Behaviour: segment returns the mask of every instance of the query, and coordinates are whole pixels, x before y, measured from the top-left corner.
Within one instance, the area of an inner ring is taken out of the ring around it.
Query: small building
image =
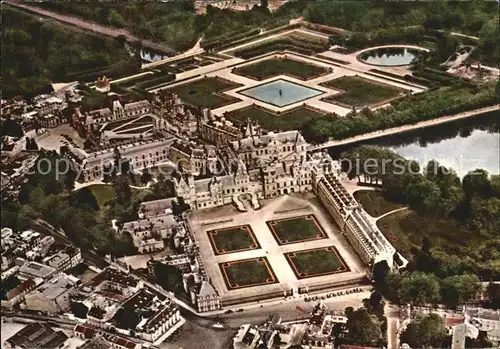
[[[5,349],[22,349],[33,348],[56,349],[61,349],[66,347],[69,338],[63,331],[55,331],[50,327],[39,322],[35,322],[28,325],[9,338],[5,343]]]
[[[25,262],[19,270],[19,275],[28,278],[39,278],[46,279],[50,277],[58,271],[54,268],[37,262]]]
[[[43,262],[49,266],[54,268],[61,272],[65,271],[77,265],[83,261],[80,249],[71,245],[66,245],[64,249],[59,251],[55,254],[44,259]]]
[[[70,308],[70,297],[75,291],[75,287],[80,280],[62,273],[54,276],[50,279],[25,296],[25,308],[30,310],[46,312],[52,314],[62,313],[68,311]]]
[[[207,312],[211,311],[220,310],[221,308],[220,296],[212,285],[208,280],[203,280],[201,284],[200,289],[196,296],[196,302],[199,312]]]
[[[20,303],[24,300],[26,294],[35,288],[36,284],[34,280],[30,278],[23,281],[16,276],[11,274],[6,280],[2,280],[1,300],[1,306],[5,308],[12,309],[16,305]]]

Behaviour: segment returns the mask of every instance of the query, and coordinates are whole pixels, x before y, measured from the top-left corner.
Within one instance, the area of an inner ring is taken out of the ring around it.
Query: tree
[[[38,144],[37,143],[35,139],[28,137],[26,137],[26,150],[29,151],[34,151],[39,150]]]
[[[382,337],[381,328],[378,322],[363,308],[354,311],[348,315],[347,326],[349,331],[348,334],[348,338],[351,343],[362,346],[378,346],[379,342]]]
[[[490,181],[488,177],[488,171],[481,169],[477,169],[472,171],[465,175],[462,182],[462,186],[468,199],[474,195],[478,195],[484,198],[490,197],[492,194],[492,187]]]
[[[441,195],[441,192],[439,186],[429,180],[425,180],[417,184],[413,184],[408,187],[408,202],[411,208],[416,210],[417,212],[425,214],[431,214],[435,213],[436,207],[438,206]]]
[[[458,275],[445,278],[441,282],[441,294],[442,302],[449,307],[454,308],[475,298],[481,288],[481,285],[477,276],[469,274],[465,274],[463,275]]]
[[[401,334],[401,343],[407,343],[413,348],[443,348],[443,342],[447,334],[442,318],[436,314],[429,314],[415,321],[413,321],[408,325],[406,330]]]
[[[365,308],[370,314],[374,314],[375,315],[380,319],[382,319],[384,315],[384,309],[385,303],[380,293],[376,291],[373,291],[370,296],[369,298],[363,300],[363,304]]]
[[[428,274],[420,272],[408,273],[403,279],[398,294],[401,301],[406,303],[419,304],[421,305],[430,303],[434,304],[440,299],[440,287],[437,278],[432,274]]]
[[[128,206],[131,205],[132,197],[132,191],[130,187],[130,181],[128,177],[120,176],[113,179],[113,187],[115,191],[116,195],[116,202],[124,206]]]
[[[136,310],[129,307],[122,306],[118,310],[113,318],[116,322],[117,326],[123,329],[135,329],[141,320],[140,315]]]
[[[492,308],[496,309],[500,309],[500,284],[498,283],[490,282],[487,287],[487,294]]]
[[[70,309],[72,313],[74,316],[82,319],[86,319],[87,318],[87,314],[89,310],[89,308],[82,303],[80,302],[71,302],[70,305]]]
[[[75,206],[85,206],[92,209],[96,211],[100,209],[96,198],[92,191],[87,187],[82,188],[76,191],[72,192],[72,198],[71,198]]]

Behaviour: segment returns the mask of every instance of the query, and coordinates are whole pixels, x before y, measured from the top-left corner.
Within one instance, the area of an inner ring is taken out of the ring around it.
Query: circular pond
[[[358,59],[363,62],[368,64],[380,66],[398,66],[409,65],[414,58],[418,56],[421,51],[417,49],[408,48],[404,47],[385,47],[379,48],[371,49],[364,51],[358,55]]]

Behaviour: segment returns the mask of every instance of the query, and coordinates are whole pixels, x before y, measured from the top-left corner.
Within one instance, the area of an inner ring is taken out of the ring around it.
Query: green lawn
[[[377,217],[394,210],[404,207],[403,205],[386,200],[383,196],[383,193],[380,191],[366,190],[360,190],[353,194],[354,198],[361,204],[367,213],[373,217]]]
[[[275,283],[278,282],[266,258],[264,257],[218,264],[220,267],[228,288],[231,289],[254,286],[265,284]]]
[[[240,124],[246,123],[248,118],[258,122],[265,130],[292,130],[301,128],[310,121],[315,118],[319,118],[325,115],[307,107],[302,107],[283,113],[277,114],[267,109],[251,106],[233,111],[227,113],[226,117]]]
[[[326,101],[335,102],[357,107],[363,107],[373,105],[397,97],[403,90],[389,85],[376,82],[356,76],[344,76],[339,78],[322,83],[321,85],[330,88],[344,90],[345,92],[325,98]]]
[[[92,191],[97,201],[100,208],[103,208],[107,202],[115,199],[116,194],[114,189],[111,184],[95,184],[87,187]],[[150,190],[144,190],[131,188],[133,200],[141,200]],[[138,181],[137,186],[143,186]]]
[[[222,80],[218,78],[210,77],[173,87],[168,90],[178,95],[185,103],[201,107],[217,108],[225,105],[229,103],[233,103],[235,99],[229,96],[221,95],[220,92],[226,90],[238,87],[240,85]]]
[[[284,59],[272,58],[273,59],[264,60],[254,64],[252,64],[235,69],[234,73],[253,78],[257,80],[262,80],[276,75],[285,74],[291,75],[302,80],[306,80],[326,73],[328,69],[318,66],[290,59],[282,58]]]
[[[280,245],[303,241],[306,240],[313,240],[326,238],[326,236],[316,219],[314,215],[309,215],[307,216],[297,217],[289,219],[275,220],[266,222],[274,237]]]
[[[428,216],[422,216],[411,210],[404,210],[381,218],[376,224],[382,232],[400,253],[407,258],[411,258],[411,251],[412,247],[421,247],[423,238],[426,237],[430,240],[431,246],[439,247],[448,253],[452,254],[463,255],[464,250],[472,246],[479,247],[485,238],[478,234],[473,234],[460,222],[453,219],[438,219]]]
[[[253,249],[256,249],[260,247],[249,225],[242,225],[244,226],[233,227],[225,229],[220,229],[208,231],[209,238],[216,255]]]
[[[298,278],[304,278],[317,276],[348,271],[348,268],[339,256],[338,251],[333,247],[327,247],[318,249],[303,251],[292,252],[285,255],[292,269]]]
[[[96,184],[94,185],[88,186],[88,189],[90,189],[96,198],[97,201],[100,208],[104,207],[107,202],[114,199],[116,195],[114,188],[110,185]]]

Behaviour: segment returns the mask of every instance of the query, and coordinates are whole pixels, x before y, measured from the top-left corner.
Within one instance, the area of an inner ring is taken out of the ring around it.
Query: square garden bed
[[[290,266],[298,279],[302,279],[307,278],[328,275],[350,271],[347,265],[334,246],[330,246],[328,247],[320,248],[286,253],[285,256]]]
[[[215,109],[233,103],[240,100],[222,93],[225,91],[229,90],[242,86],[239,84],[235,83],[215,77],[207,77],[200,80],[198,80],[179,85],[169,88],[169,91],[178,95],[181,100],[188,104],[201,107],[206,107]]]
[[[250,225],[242,225],[233,227],[211,230],[207,232],[211,244],[215,254],[220,255],[251,250],[260,248],[260,245],[253,232]]]
[[[222,263],[219,264],[221,271],[227,287],[231,290],[243,288],[277,283],[279,282],[266,257],[258,257],[256,258],[248,259]]]
[[[322,228],[314,215],[311,215],[268,221],[266,223],[273,235],[279,245],[283,245],[327,238],[327,235]]]
[[[330,69],[296,60],[285,58],[272,58],[257,62],[257,63],[247,65],[240,67],[234,69],[233,73],[247,77],[256,80],[263,80],[274,76],[283,75],[291,76],[301,80],[307,80],[321,76],[330,72]]]
[[[268,109],[257,106],[251,106],[231,111],[225,114],[225,117],[240,125],[246,123],[248,118],[259,123],[265,130],[291,130],[300,129],[307,123],[316,118],[323,117],[325,113],[312,108],[303,106],[284,112],[276,113]]]
[[[389,102],[399,97],[404,90],[396,87],[356,76],[345,76],[319,84],[322,86],[342,91],[341,93],[325,98],[323,100],[330,103],[359,108],[376,105]]]

